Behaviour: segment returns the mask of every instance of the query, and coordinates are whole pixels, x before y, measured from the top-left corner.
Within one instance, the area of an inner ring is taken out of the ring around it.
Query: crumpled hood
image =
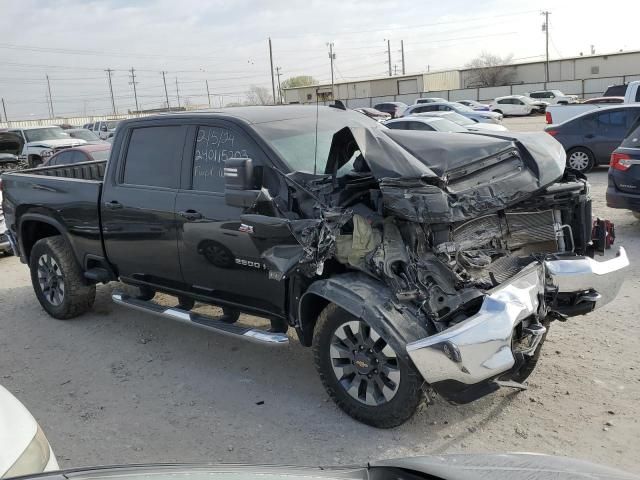
[[[16,156],[20,154],[24,146],[24,141],[22,137],[12,132],[0,132],[0,155],[11,155]]]
[[[546,186],[562,176],[565,166],[565,154],[561,144],[544,132],[527,133],[515,132],[488,132],[468,133],[419,132],[389,129],[385,133],[442,179],[449,172],[485,159],[517,150],[521,156],[530,156],[532,161],[530,165],[536,172],[541,186]]]

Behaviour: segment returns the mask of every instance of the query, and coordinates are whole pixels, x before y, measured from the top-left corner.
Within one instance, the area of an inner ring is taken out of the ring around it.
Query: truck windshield
[[[107,128],[108,130],[112,130],[116,129],[117,126],[119,122],[117,121],[108,121],[110,122],[106,122]]]
[[[308,173],[314,173],[314,157],[316,161],[316,174],[324,173],[327,163],[333,135],[344,127],[353,127],[384,128],[376,121],[356,112],[327,109],[319,111],[317,133],[317,156],[315,151],[316,139],[316,116],[282,120],[257,124],[253,126],[259,133],[280,155],[292,171],[298,171]]]
[[[24,132],[27,142],[32,142],[41,141],[62,139],[66,139],[70,138],[68,134],[64,132],[61,128],[57,127],[50,127],[46,128],[42,128],[26,130]]]

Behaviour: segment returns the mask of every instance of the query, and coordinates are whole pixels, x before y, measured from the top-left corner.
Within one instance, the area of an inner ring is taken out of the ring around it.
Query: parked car
[[[139,296],[114,291],[112,298],[119,305],[264,345],[287,345],[291,326],[303,345],[312,347],[317,370],[328,394],[343,411],[365,424],[388,428],[405,422],[423,401],[425,384],[453,403],[468,403],[505,385],[521,384],[534,370],[550,321],[588,313],[615,299],[629,262],[622,246],[614,259],[598,263],[587,255],[593,251],[590,190],[586,180],[565,170],[565,154],[559,143],[543,132],[491,134],[395,131],[342,107],[291,106],[233,107],[219,111],[175,113],[123,121],[118,129],[109,161],[3,174],[4,210],[11,240],[23,262],[29,265],[34,293],[42,308],[53,318],[69,319],[92,309],[98,283],[118,280],[141,288]],[[236,324],[241,311],[269,321],[270,330]],[[221,318],[190,311],[196,301],[223,307]],[[152,301],[157,291],[178,297],[177,306],[163,306]]]
[[[603,104],[607,105],[624,103],[624,96],[613,96],[611,97],[596,97],[588,99],[583,101],[582,104]]]
[[[392,118],[396,118],[402,115],[402,112],[407,108],[407,104],[400,102],[386,102],[382,103],[376,104],[373,108],[379,111],[390,114]]]
[[[392,118],[391,114],[379,111],[373,108],[356,108],[354,110],[367,116],[377,121],[382,122],[388,120]]]
[[[474,100],[458,100],[457,103],[459,103],[473,109],[473,110],[480,111],[489,111],[490,109],[490,105],[481,103]]]
[[[102,141],[101,144],[90,144],[63,150],[46,159],[42,166],[57,166],[74,164],[83,162],[98,161],[104,161],[108,160],[112,145],[110,143]]]
[[[508,95],[510,96],[497,97],[490,105],[490,109],[491,111],[500,113],[506,116],[525,116],[537,112],[541,112],[546,110],[546,104],[543,102],[533,100],[526,96],[520,95]]]
[[[24,405],[4,387],[0,386],[0,478],[4,479],[26,475],[34,475],[59,470],[57,460],[51,447],[40,426]]]
[[[592,110],[609,106],[607,103],[586,101],[581,104],[551,106],[547,109],[546,120],[546,124],[559,124],[586,112]],[[627,84],[619,85],[609,86],[602,97],[607,98],[624,96],[623,104],[631,104],[640,102],[640,81],[634,81]]]
[[[440,103],[433,103],[417,105],[413,105],[406,108],[402,115],[403,117],[412,115],[418,113],[441,111],[452,111],[471,119],[479,122],[492,123],[501,123],[503,116],[501,113],[489,112],[483,112],[475,111],[470,108],[455,102],[444,102]]]
[[[24,140],[22,136],[17,133],[4,131],[5,132],[0,132],[0,172],[7,170],[12,170],[18,167],[20,161],[19,157],[24,147]]]
[[[381,460],[347,466],[301,467],[297,466],[221,464],[163,464],[76,468],[47,475],[47,480],[93,480],[97,478],[101,480],[193,480],[226,480],[230,479],[253,480],[299,480],[303,479],[324,480],[354,480],[373,479],[377,480],[422,479],[465,480],[471,479],[514,480],[533,477],[537,480],[640,480],[637,475],[609,467],[571,458],[527,453],[503,453],[499,454],[445,454],[406,458]],[[27,476],[22,480],[38,480],[44,476]],[[274,463],[282,463],[275,459]]]
[[[415,114],[405,118],[420,117],[437,117],[444,118],[457,124],[463,127],[468,131],[474,132],[503,131],[509,131],[503,124],[487,123],[479,122],[452,111],[439,111],[435,112],[427,112]]]
[[[383,124],[390,129],[404,130],[425,131],[433,131],[455,133],[466,133],[469,131],[458,124],[444,118],[434,117],[420,117],[418,115],[389,120]]]
[[[443,98],[437,97],[420,97],[415,100],[414,104],[437,103],[436,102],[440,103],[443,102],[448,102],[448,100]]]
[[[71,138],[64,130],[57,126],[51,126],[49,127],[36,127],[14,128],[8,131],[20,135],[24,141],[24,145],[20,157],[28,162],[29,167],[35,167],[41,164],[46,158],[63,149],[86,144],[85,140]]]
[[[105,140],[113,136],[120,121],[121,120],[106,120],[87,124],[82,127],[92,131],[98,135],[100,139]]]
[[[578,102],[578,95],[566,95],[559,90],[544,90],[540,91],[536,91],[524,94],[533,100],[542,101],[549,105],[562,104],[569,104]]]
[[[94,132],[88,129],[84,128],[73,128],[65,131],[68,135],[74,138],[85,140],[89,144],[104,144],[106,140],[101,140]]]
[[[580,115],[560,124],[546,127],[545,131],[561,143],[567,153],[567,166],[581,172],[589,172],[595,165],[608,164],[612,153],[621,143],[632,126],[637,122],[640,115],[640,105],[626,105],[605,107]]]
[[[615,85],[609,86],[605,92],[604,91],[603,97],[622,96],[624,97],[624,103],[633,103],[640,102],[640,80],[636,80],[625,84]]]
[[[640,219],[640,122],[636,121],[635,125],[631,128],[630,132],[622,142],[619,147],[614,150],[610,158],[610,167],[608,173],[608,186],[606,194],[606,202],[608,207],[626,209],[632,211],[635,216]]]

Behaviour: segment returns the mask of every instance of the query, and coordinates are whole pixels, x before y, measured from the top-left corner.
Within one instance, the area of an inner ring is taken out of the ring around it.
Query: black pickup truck
[[[610,261],[596,262],[590,256],[610,243],[610,224],[597,220],[592,240],[591,202],[586,177],[566,169],[563,147],[545,133],[468,134],[390,130],[359,113],[336,107],[247,107],[195,113],[171,114],[121,122],[108,162],[92,162],[3,174],[4,213],[13,249],[30,268],[34,291],[43,308],[53,317],[66,320],[88,311],[94,302],[96,284],[118,280],[139,287],[139,295],[113,294],[116,303],[261,344],[287,344],[287,329],[293,326],[302,345],[313,347],[316,366],[327,392],[347,414],[378,428],[399,425],[434,391],[453,403],[466,403],[504,386],[519,387],[534,368],[551,321],[588,313],[615,298],[628,260],[623,247]],[[241,311],[269,319],[271,328],[257,329],[237,323]],[[216,318],[192,312],[195,301],[222,307],[223,314]],[[167,307],[151,301],[157,291],[177,296],[177,307]]]

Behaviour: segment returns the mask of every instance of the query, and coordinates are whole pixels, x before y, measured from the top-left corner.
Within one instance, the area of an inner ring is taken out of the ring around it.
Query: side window
[[[530,96],[532,98],[541,98],[541,93],[531,93]]]
[[[243,132],[224,127],[200,126],[197,132],[196,143],[194,153],[192,177],[192,190],[224,193],[224,161],[231,158],[252,158],[254,166],[264,164],[263,155],[249,136]]]
[[[408,125],[408,122],[400,121],[402,122],[393,122],[388,124],[387,127],[391,129],[395,129],[402,130],[407,129]]]
[[[410,122],[410,129],[412,130],[429,131],[433,131],[434,129],[430,126],[429,125],[422,122]]]
[[[617,111],[602,113],[598,116],[598,122],[601,126],[611,128],[625,128],[627,121],[627,112],[623,110]]]
[[[502,105],[507,104],[509,103],[508,99],[501,99],[503,100],[499,100],[497,103]]]
[[[51,160],[51,161],[47,164],[52,166],[57,165],[65,165],[71,163],[71,159],[73,154],[73,152],[62,152],[53,158]]]
[[[81,151],[75,151],[69,153],[73,153],[72,154],[70,163],[79,163],[89,161],[89,160],[85,153]]]
[[[446,105],[441,105],[439,109],[439,111],[450,111],[453,109],[450,106]]]
[[[125,159],[123,182],[127,184],[171,188],[177,188],[182,153],[184,142],[184,129],[179,126],[153,126],[153,127],[134,128],[131,134]]]
[[[513,99],[512,102],[513,104],[520,105],[524,105],[524,101],[523,103],[521,100],[517,99]]]

